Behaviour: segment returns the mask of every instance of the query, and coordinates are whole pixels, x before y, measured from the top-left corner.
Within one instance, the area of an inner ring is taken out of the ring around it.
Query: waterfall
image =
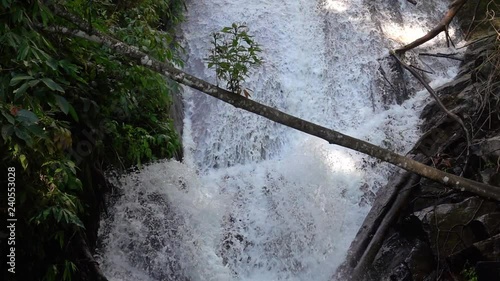
[[[100,236],[103,245],[100,252],[101,267],[110,280],[316,280],[331,280],[335,270],[345,257],[347,249],[368,211],[376,190],[383,185],[394,168],[362,154],[336,146],[231,106],[185,87],[184,162],[160,161],[117,179],[121,194],[113,196],[110,215],[101,222]],[[250,75],[244,86],[253,90],[252,99],[299,117],[404,154],[419,137],[419,112],[431,99],[417,84],[409,83],[409,99],[397,104],[379,69],[389,50],[420,37],[440,20],[447,8],[444,1],[421,1],[415,6],[403,0],[372,1],[368,0],[297,0],[293,1],[247,0],[187,1],[187,20],[179,30],[187,52],[186,71],[215,84],[214,71],[207,68],[204,62],[210,48],[210,34],[236,22],[245,23],[263,48],[264,65]],[[429,76],[433,87],[448,81],[456,74],[457,63],[444,60],[412,57],[433,72]],[[437,49],[445,45],[444,37],[440,36],[423,47]]]

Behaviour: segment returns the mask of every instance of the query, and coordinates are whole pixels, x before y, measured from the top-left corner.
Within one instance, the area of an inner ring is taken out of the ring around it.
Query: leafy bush
[[[0,2],[0,54],[0,141],[1,173],[5,173],[8,167],[16,167],[16,202],[17,232],[16,256],[19,267],[16,274],[17,280],[68,280],[85,278],[81,271],[75,274],[86,263],[78,258],[74,238],[79,232],[93,238],[96,234],[101,197],[107,186],[102,172],[109,167],[124,168],[161,158],[173,157],[180,148],[180,143],[168,114],[172,92],[179,91],[173,84],[158,74],[138,66],[112,53],[106,48],[88,41],[38,31],[34,25],[58,25],[74,28],[73,24],[54,16],[43,1],[21,1],[5,0]],[[156,58],[180,66],[179,48],[170,31],[173,25],[182,20],[183,0],[114,1],[110,0],[76,0],[63,2],[64,8],[77,15],[90,21],[89,25],[150,52]],[[1,195],[0,204],[6,207],[6,197]],[[7,186],[4,177],[0,177],[0,185]],[[2,243],[2,254],[7,244]]]
[[[221,31],[212,34],[213,38],[211,42],[213,47],[210,51],[211,55],[206,59],[209,68],[215,68],[217,78],[226,81],[226,86],[228,90],[236,93],[248,95],[248,92],[245,92],[241,85],[249,75],[250,67],[254,66],[258,66],[262,64],[262,60],[260,56],[261,50],[260,45],[254,41],[248,33],[248,27],[244,25],[233,23],[231,27],[224,27]]]
[[[478,279],[478,277],[476,271],[474,267],[467,267],[469,268],[465,268],[461,271],[461,275],[466,279],[464,280],[471,281],[477,281]],[[468,265],[467,263],[466,266]]]

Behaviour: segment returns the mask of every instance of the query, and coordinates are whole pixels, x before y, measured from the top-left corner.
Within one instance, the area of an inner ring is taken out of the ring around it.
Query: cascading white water
[[[274,123],[256,115],[232,107],[205,95],[185,89],[185,162],[165,161],[147,166],[138,172],[117,179],[123,193],[115,199],[108,218],[102,221],[100,236],[103,241],[100,258],[104,272],[113,280],[330,280],[337,266],[343,261],[347,249],[368,210],[374,191],[387,181],[391,168],[368,157]],[[203,59],[208,56],[210,33],[236,22],[245,22],[264,50],[265,64],[250,77],[244,86],[254,90],[253,99],[302,118],[391,149],[400,153],[407,151],[418,136],[419,112],[429,100],[427,92],[419,92],[400,105],[382,105],[378,59],[386,57],[389,49],[419,37],[439,20],[446,8],[444,1],[425,1],[414,6],[402,0],[398,1],[328,0],[321,1],[303,0],[287,1],[199,0],[188,2],[187,22],[182,26],[182,34],[188,54],[186,71],[214,83],[214,73],[206,68]],[[435,71],[433,86],[444,82],[455,74],[456,66],[427,61],[426,65]],[[434,41],[443,43],[443,37]]]

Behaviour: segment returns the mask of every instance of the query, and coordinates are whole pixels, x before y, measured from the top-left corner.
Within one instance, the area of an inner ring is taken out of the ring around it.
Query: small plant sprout
[[[253,40],[253,36],[248,35],[248,27],[242,24],[233,23],[232,26],[222,28],[221,31],[213,33],[211,42],[212,46],[209,57],[205,59],[209,68],[215,68],[217,81],[222,80],[226,82],[226,88],[230,91],[245,96],[247,99],[253,91],[249,89],[241,86],[249,75],[250,68],[261,65],[263,61],[260,56],[261,50],[260,45]]]

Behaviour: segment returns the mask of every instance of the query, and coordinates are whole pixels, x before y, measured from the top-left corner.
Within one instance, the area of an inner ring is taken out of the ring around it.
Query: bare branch
[[[405,62],[403,62],[395,52],[391,51],[391,55],[407,70],[423,85],[435,100],[438,105],[447,115],[458,123],[459,123],[463,130],[466,137],[467,142],[467,146],[466,151],[467,151],[466,158],[462,171],[461,175],[462,175],[467,165],[469,157],[469,151],[471,144],[470,135],[462,119],[455,114],[449,111],[446,107],[441,101],[437,94],[427,82],[421,77],[419,73],[412,68],[408,66]]]
[[[426,56],[439,57],[446,58],[454,60],[463,61],[463,59],[455,57],[456,53],[448,54],[438,53],[434,54],[430,53],[419,53],[419,56]]]
[[[437,36],[437,35],[443,31],[447,32],[448,25],[449,25],[457,13],[460,9],[468,0],[455,0],[450,6],[448,11],[438,25],[432,29],[425,35],[406,45],[394,51],[399,54],[403,53],[407,51],[423,44]]]
[[[409,65],[409,67],[412,67],[410,68],[415,69],[422,72],[430,74],[434,74],[433,73],[432,71],[425,70],[416,66],[412,65]]]
[[[475,22],[477,13],[478,11],[479,5],[480,7],[481,0],[478,0],[475,7],[474,11],[473,16],[465,34],[465,40],[468,40],[472,32],[472,27]]]

